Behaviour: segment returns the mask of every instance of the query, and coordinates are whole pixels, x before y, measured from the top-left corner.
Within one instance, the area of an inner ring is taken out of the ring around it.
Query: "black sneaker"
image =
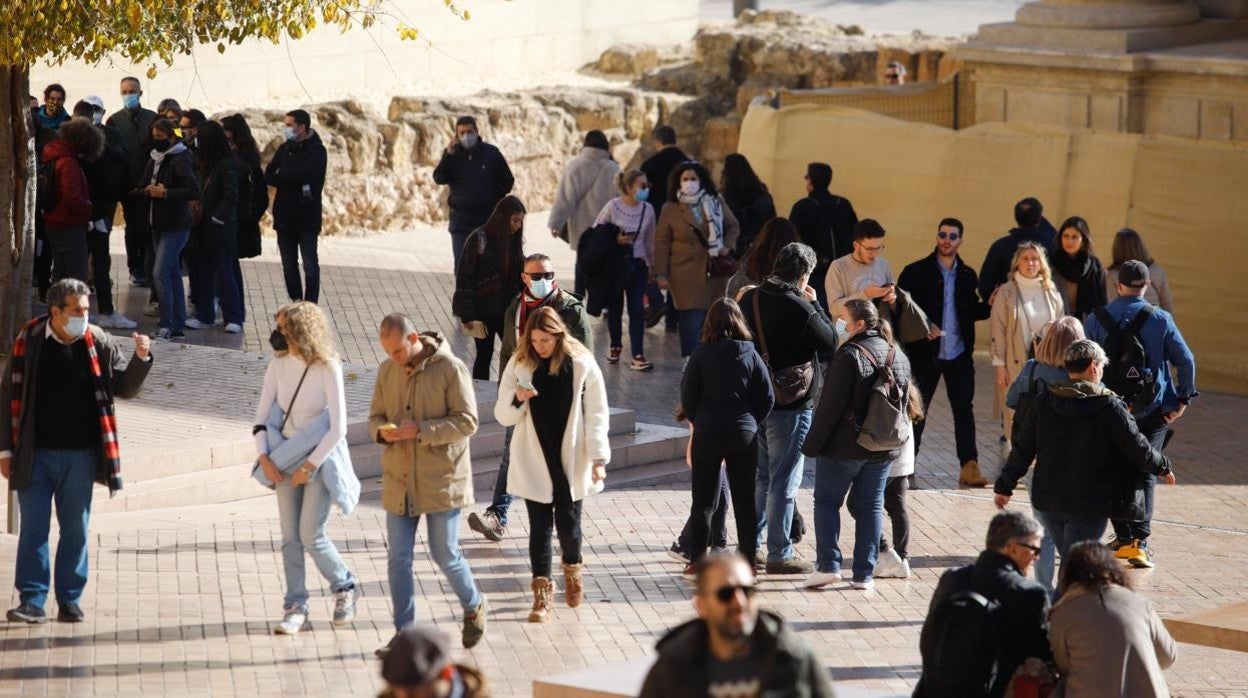
[[[43,608],[34,605],[29,603],[23,602],[17,607],[8,611],[6,615],[8,621],[13,622],[21,622],[31,624],[42,624],[47,622],[47,616]]]
[[[767,561],[765,568],[766,575],[809,575],[815,571],[815,565],[808,561],[802,559],[795,556],[795,557],[779,562]]]
[[[687,565],[691,562],[686,551],[685,551],[679,546],[678,542],[674,542],[666,552],[669,557],[677,562]]]
[[[78,603],[74,602],[69,602],[59,606],[57,621],[64,623],[79,623],[85,621],[85,614]]]

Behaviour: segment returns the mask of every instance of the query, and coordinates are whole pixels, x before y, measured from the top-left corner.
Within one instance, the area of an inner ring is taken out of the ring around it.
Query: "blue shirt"
[[[955,295],[956,291],[957,263],[956,257],[954,262],[948,270],[937,259],[936,263],[942,274],[943,288],[943,308],[941,325],[942,335],[940,339],[939,360],[954,360],[963,354],[965,350],[957,315]]]
[[[1195,363],[1194,356],[1176,326],[1169,312],[1155,307],[1153,314],[1140,330],[1140,339],[1147,356],[1149,364],[1147,368],[1160,388],[1154,402],[1140,414],[1136,415],[1137,419],[1153,413],[1159,406],[1168,412],[1177,409],[1180,398],[1190,398],[1197,395],[1194,383],[1195,377]],[[1104,307],[1121,328],[1148,304],[1142,297],[1120,296]],[[1088,338],[1104,346],[1109,332],[1102,326],[1095,313],[1090,313],[1085,320],[1085,333]],[[1171,366],[1177,371],[1177,385],[1171,374]]]

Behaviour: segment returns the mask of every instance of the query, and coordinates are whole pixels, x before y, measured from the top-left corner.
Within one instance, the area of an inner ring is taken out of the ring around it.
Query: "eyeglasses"
[[[524,273],[532,280],[540,280],[538,279],[553,280],[555,277],[555,272],[551,271],[550,272]]]
[[[742,592],[747,600],[752,598],[757,592],[757,587],[753,585],[726,585],[715,590],[714,595],[720,602],[725,604],[730,603],[738,591]]]
[[[1038,557],[1042,551],[1041,547],[1028,544],[1021,541],[1013,541],[1018,545],[1024,547],[1032,552],[1033,556]]]
[[[957,241],[960,237],[960,233],[948,233],[941,231],[937,233],[937,237],[941,240]]]
[[[878,246],[870,247],[859,243],[861,247],[864,252],[873,253],[878,253],[884,250],[885,246],[882,244]]]

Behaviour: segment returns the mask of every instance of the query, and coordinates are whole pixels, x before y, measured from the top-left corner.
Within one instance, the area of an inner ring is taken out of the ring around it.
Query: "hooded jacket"
[[[155,233],[190,230],[193,223],[190,201],[200,199],[199,181],[193,167],[193,157],[183,143],[176,143],[165,152],[158,168],[155,159],[149,157],[140,181],[140,191],[136,194],[146,210],[151,229]],[[163,184],[166,190],[164,198],[149,198],[141,189],[151,184]]]
[[[273,207],[274,228],[279,232],[295,233],[320,232],[322,227],[322,193],[326,177],[327,161],[327,152],[317,132],[313,130],[305,140],[288,140],[280,146],[265,170],[265,179],[268,185],[275,187],[276,191]]]
[[[1034,459],[1036,470],[1032,484],[1032,504],[1037,511],[1075,516],[1136,520],[1144,519],[1145,474],[1161,475],[1169,471],[1169,460],[1150,446],[1121,400],[1105,387],[1080,380],[1069,380],[1054,385],[1035,397],[1019,431],[1015,432],[1011,452],[994,488],[997,494],[1010,495]]]
[[[774,395],[768,370],[751,342],[729,339],[719,339],[698,346],[689,357],[681,382],[681,404],[689,420],[700,431],[735,431],[756,432],[772,409]]]
[[[57,138],[47,144],[42,151],[42,163],[53,163],[56,180],[56,203],[54,207],[43,214],[43,220],[46,225],[66,227],[85,226],[90,219],[93,208],[86,177],[75,150],[67,141]]]
[[[514,177],[503,155],[496,146],[479,139],[477,144],[470,150],[458,144],[452,153],[444,152],[433,173],[434,183],[450,186],[448,203],[450,210],[449,230],[454,233],[464,233],[469,232],[485,224],[499,201],[513,189]]]
[[[828,674],[820,659],[778,614],[760,610],[751,639],[751,654],[758,659],[761,698],[795,697],[808,698],[834,698],[836,694]],[[708,695],[709,676],[706,669],[709,657],[709,634],[705,620],[695,619],[673,628],[657,643],[658,657],[647,675],[640,693],[641,698],[703,698]]]

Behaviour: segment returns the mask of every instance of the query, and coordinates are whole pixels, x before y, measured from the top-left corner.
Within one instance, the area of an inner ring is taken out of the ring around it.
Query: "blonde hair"
[[[1069,316],[1064,316],[1055,321],[1047,323],[1041,329],[1042,340],[1036,348],[1035,358],[1038,363],[1059,368],[1064,368],[1065,364],[1064,354],[1067,347],[1074,342],[1085,337],[1082,323],[1076,318]]]
[[[622,194],[627,195],[630,189],[637,180],[645,176],[643,172],[638,169],[630,169],[621,171],[616,175],[615,182],[616,187]]]
[[[305,301],[294,301],[278,309],[277,316],[285,317],[285,333],[290,349],[286,352],[278,352],[279,357],[292,351],[308,364],[326,363],[338,357],[331,336],[328,320],[321,308],[315,304]]]
[[[1011,282],[1015,280],[1018,266],[1023,253],[1029,250],[1035,250],[1039,256],[1040,264],[1040,276],[1043,288],[1049,290],[1053,289],[1051,268],[1044,247],[1034,242],[1028,241],[1019,244],[1010,263],[1009,276]]]
[[[516,347],[514,355],[518,365],[522,365],[531,368],[536,368],[541,358],[533,348],[531,338],[534,331],[540,330],[555,337],[556,341],[555,349],[550,358],[550,375],[557,375],[563,367],[563,363],[573,357],[589,353],[586,347],[568,333],[568,329],[556,311],[549,307],[541,307],[531,313],[526,321],[522,335]]]

